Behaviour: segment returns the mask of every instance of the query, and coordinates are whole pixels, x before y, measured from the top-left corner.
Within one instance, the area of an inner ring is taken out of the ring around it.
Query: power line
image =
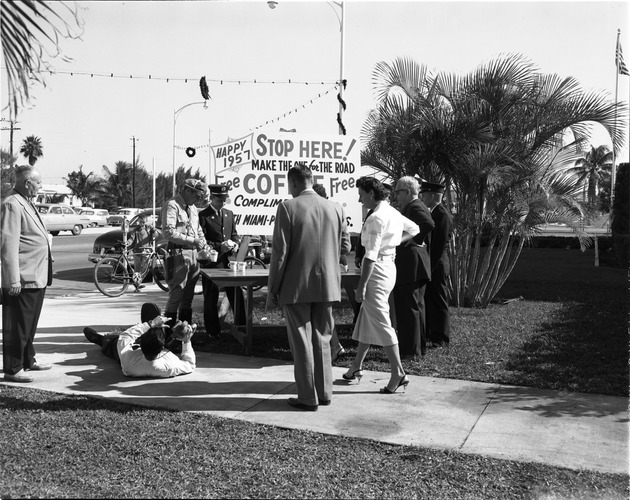
[[[14,130],[21,130],[21,128],[15,127],[15,124],[19,122],[13,120],[9,120],[2,118],[1,121],[7,121],[11,124],[9,128],[3,128],[0,130],[10,130],[10,151],[11,159],[13,156],[13,134]]]

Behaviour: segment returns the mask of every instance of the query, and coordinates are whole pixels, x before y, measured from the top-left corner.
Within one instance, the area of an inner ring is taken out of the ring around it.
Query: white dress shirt
[[[148,361],[140,349],[133,349],[133,345],[136,339],[151,328],[147,322],[137,324],[120,334],[117,347],[123,374],[129,377],[151,377],[166,378],[191,373],[196,368],[196,357],[190,342],[182,342],[182,348],[181,358],[169,351],[164,349],[156,359]]]
[[[385,258],[394,258],[396,251],[396,247],[400,245],[403,232],[406,232],[414,236],[419,233],[419,228],[417,224],[405,217],[395,209],[387,201],[381,201],[375,208],[373,212],[365,221],[361,232],[361,242],[365,249],[365,253],[364,257],[374,261]]]

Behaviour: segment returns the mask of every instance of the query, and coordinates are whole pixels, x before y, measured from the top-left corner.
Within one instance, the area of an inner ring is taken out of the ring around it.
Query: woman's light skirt
[[[389,301],[389,297],[396,281],[396,267],[394,261],[387,260],[375,262],[374,268],[367,284],[367,290],[357,318],[352,338],[357,341],[367,344],[386,346],[398,344],[397,334],[391,324]]]

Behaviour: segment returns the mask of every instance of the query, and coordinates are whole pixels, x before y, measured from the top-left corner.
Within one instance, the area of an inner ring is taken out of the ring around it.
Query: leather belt
[[[166,248],[170,251],[171,250],[192,250],[196,248],[194,246],[190,246],[171,244],[169,243],[168,247]]]
[[[395,255],[378,255],[376,261],[394,261],[395,259]]]

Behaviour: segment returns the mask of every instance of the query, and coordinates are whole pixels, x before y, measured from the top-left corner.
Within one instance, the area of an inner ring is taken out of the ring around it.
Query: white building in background
[[[60,184],[43,184],[36,197],[36,203],[48,203],[53,202],[71,205],[72,206],[79,207],[83,205],[80,199],[72,194],[71,190],[66,185]]]

